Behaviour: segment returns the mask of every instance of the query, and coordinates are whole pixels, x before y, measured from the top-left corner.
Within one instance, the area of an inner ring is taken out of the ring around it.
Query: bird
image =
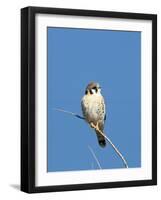
[[[101,93],[101,88],[98,82],[90,82],[87,86],[85,90],[85,93],[81,101],[82,112],[85,120],[92,128],[92,124],[94,124],[102,133],[104,130],[104,126],[106,118],[106,108],[104,98]],[[95,129],[95,130],[100,147],[104,147],[106,146],[106,142],[105,138],[99,131]]]

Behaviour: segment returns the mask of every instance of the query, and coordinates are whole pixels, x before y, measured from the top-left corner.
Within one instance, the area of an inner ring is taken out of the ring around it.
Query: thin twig
[[[121,158],[123,162],[125,167],[128,168],[128,166],[127,162],[123,156],[120,152],[108,137],[101,131],[92,123],[91,122],[91,126],[96,130],[104,137],[105,137],[105,138],[113,148],[115,151],[119,156]],[[80,119],[85,119],[85,118],[75,113],[61,109],[54,108],[55,110],[69,114],[70,114]]]
[[[99,130],[97,126],[96,126],[92,123],[91,122],[91,126],[96,130],[104,137],[106,138],[106,139],[110,144],[116,152],[120,157],[122,160],[126,168],[128,168],[128,165],[125,159],[118,149],[116,147],[112,142],[103,132]]]
[[[98,160],[92,148],[88,145],[88,147],[96,162],[100,170],[101,168],[102,170],[102,168],[99,161]]]
[[[55,110],[69,114],[70,114],[76,117],[81,119],[85,119],[85,118],[75,113],[61,109],[55,108],[53,109]]]

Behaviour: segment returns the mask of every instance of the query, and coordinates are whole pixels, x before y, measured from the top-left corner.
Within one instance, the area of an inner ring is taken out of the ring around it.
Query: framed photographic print
[[[74,190],[153,185],[157,185],[157,16],[153,14],[143,14],[114,12],[35,7],[29,7],[21,9],[21,190],[29,193],[42,192]]]

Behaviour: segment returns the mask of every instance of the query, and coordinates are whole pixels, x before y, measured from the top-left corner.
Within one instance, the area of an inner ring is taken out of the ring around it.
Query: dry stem
[[[107,143],[111,143],[110,144],[113,148],[115,151],[119,156],[122,160],[126,168],[128,168],[128,165],[125,159],[118,149],[117,149],[110,139],[101,131],[99,130],[97,126],[96,126],[92,123],[91,122],[91,127],[98,131],[101,135],[105,137],[105,139],[109,142]]]
[[[100,170],[101,168],[102,170],[102,168],[99,161],[98,160],[92,148],[88,145],[88,147],[94,158]]]
[[[128,168],[128,166],[127,162],[123,156],[120,152],[112,142],[103,132],[99,130],[97,126],[96,126],[92,123],[91,122],[91,127],[98,131],[101,135],[105,137],[105,138],[108,142],[113,148],[118,155],[122,160],[123,162],[125,167]],[[85,118],[75,113],[61,109],[59,109],[55,108],[55,110],[69,114],[70,114],[80,119],[85,119]],[[92,149],[90,149],[92,148],[88,146],[90,150],[98,165],[101,170],[101,166],[99,162]]]

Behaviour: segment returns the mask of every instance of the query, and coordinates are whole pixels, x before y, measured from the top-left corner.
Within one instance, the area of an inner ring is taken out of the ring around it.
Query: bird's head
[[[99,84],[94,82],[92,82],[88,84],[85,91],[85,94],[90,94],[88,95],[96,94],[100,94],[101,90],[101,88]]]

